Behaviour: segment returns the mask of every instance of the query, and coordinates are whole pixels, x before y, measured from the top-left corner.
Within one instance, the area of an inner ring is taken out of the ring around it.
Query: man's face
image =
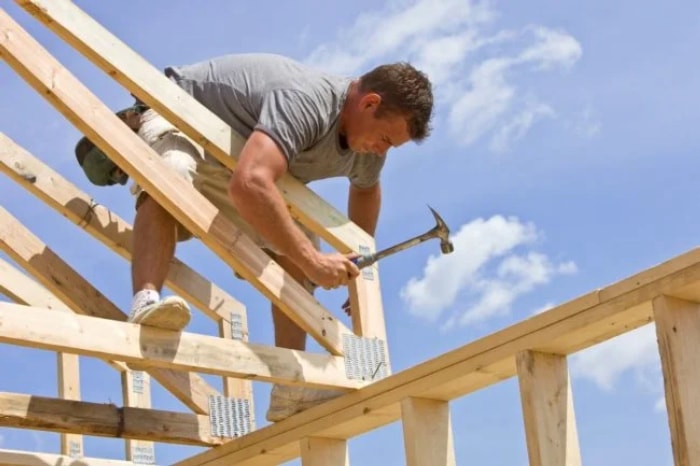
[[[351,113],[346,125],[346,137],[351,150],[361,153],[369,153],[384,156],[390,148],[399,146],[409,141],[410,137],[406,118],[400,115],[384,114],[381,118],[376,118],[376,112],[382,99],[378,94],[368,93],[359,100],[358,104]]]

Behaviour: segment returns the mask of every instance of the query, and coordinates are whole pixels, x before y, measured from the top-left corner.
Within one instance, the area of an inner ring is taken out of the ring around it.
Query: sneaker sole
[[[143,314],[139,319],[138,324],[174,331],[179,331],[185,328],[190,320],[190,312],[186,304],[180,299],[171,297],[163,300],[162,304]]]
[[[281,409],[279,410],[268,410],[266,414],[266,420],[269,422],[279,422],[292,416],[302,411],[290,410],[285,410]]]

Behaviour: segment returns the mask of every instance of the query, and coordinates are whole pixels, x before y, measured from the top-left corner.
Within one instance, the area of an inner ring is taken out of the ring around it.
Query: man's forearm
[[[295,223],[288,211],[284,199],[275,184],[260,180],[256,180],[249,184],[234,197],[234,203],[242,218],[247,222],[282,254],[287,256],[300,266],[312,260],[315,249],[312,243]]]
[[[361,189],[351,186],[348,199],[348,215],[350,219],[366,232],[372,236],[374,236],[376,230],[381,204],[381,188],[378,182],[373,188]]]

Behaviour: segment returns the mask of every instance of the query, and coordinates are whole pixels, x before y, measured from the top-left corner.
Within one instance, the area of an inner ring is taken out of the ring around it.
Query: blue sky
[[[277,52],[342,74],[356,75],[380,63],[407,59],[427,71],[434,81],[437,99],[433,136],[423,144],[403,147],[390,153],[383,177],[384,203],[377,235],[379,248],[423,231],[431,225],[426,203],[438,209],[454,231],[455,254],[439,258],[437,243],[423,245],[383,261],[381,275],[389,344],[395,372],[481,337],[557,304],[640,271],[694,247],[700,230],[696,220],[699,132],[692,127],[700,118],[698,47],[700,43],[700,4],[686,0],[669,3],[623,0],[616,2],[470,2],[465,0],[245,2],[131,1],[113,5],[83,1],[75,2],[158,68],[239,52]],[[570,364],[583,461],[595,466],[663,466],[673,464],[653,327],[647,327],[571,357]],[[6,65],[0,67],[2,105],[0,127],[5,134],[127,220],[133,221],[133,203],[126,188],[99,188],[89,184],[74,162],[72,149],[80,134]],[[527,461],[516,379],[452,402],[452,412],[458,464],[526,465]],[[0,177],[1,204],[124,310],[130,301],[129,265],[9,180]],[[201,245],[191,242],[180,246],[178,256],[247,305],[252,341],[271,343],[271,325],[266,302]],[[5,1],[2,6],[115,111],[131,103],[128,93],[14,4]],[[0,391],[56,396],[54,355],[2,345],[0,353]],[[403,464],[401,428],[396,424],[350,441],[351,462],[368,466]],[[82,358],[84,400],[121,403],[117,374],[104,364]],[[57,453],[59,435],[0,428],[0,447]],[[122,441],[88,438],[85,446],[87,456],[122,458]],[[341,210],[346,203],[346,181],[331,179],[311,186]],[[158,464],[167,464],[200,451],[196,447],[156,446]],[[181,403],[154,386],[154,408],[183,410]],[[269,386],[256,383],[257,417],[263,426]],[[321,292],[318,297],[330,308],[338,311],[344,292]],[[214,334],[214,324],[197,315],[188,330]]]

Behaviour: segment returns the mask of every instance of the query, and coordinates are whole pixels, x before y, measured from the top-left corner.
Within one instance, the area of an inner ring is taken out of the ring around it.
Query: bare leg
[[[172,259],[174,255],[177,236],[177,222],[171,215],[148,195],[144,195],[145,197],[138,208],[134,223],[133,238],[132,285],[134,293],[144,289],[161,290]]]
[[[272,304],[272,312],[275,335],[275,346],[291,349],[305,350],[306,344],[306,333],[276,306]],[[303,283],[305,276],[301,270],[290,260],[284,256],[276,256],[275,259],[297,282]]]
[[[342,395],[342,391],[314,389],[307,387],[293,386],[274,384],[271,394],[270,406],[266,414],[266,419],[271,422],[277,422],[311,407]],[[273,304],[272,309],[275,334],[275,346],[293,349],[304,350],[306,345],[306,333]],[[278,256],[274,259],[299,283],[303,283],[306,277],[296,265],[284,256]]]

